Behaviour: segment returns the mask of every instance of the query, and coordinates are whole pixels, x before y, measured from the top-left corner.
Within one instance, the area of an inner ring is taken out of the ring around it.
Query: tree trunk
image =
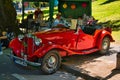
[[[8,28],[12,30],[13,31],[17,32],[18,34],[19,30],[17,26],[17,22],[16,17],[16,14],[17,16],[16,11],[12,4],[12,0],[0,0],[0,28],[3,32],[4,29],[5,31],[7,27]]]

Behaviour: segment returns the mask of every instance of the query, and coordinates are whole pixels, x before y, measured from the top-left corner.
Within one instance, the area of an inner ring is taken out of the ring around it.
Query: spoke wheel
[[[109,50],[110,45],[110,41],[109,37],[104,37],[102,41],[100,53],[102,54],[106,54]]]
[[[50,51],[44,56],[44,57],[42,61],[42,63],[41,70],[46,74],[51,74],[55,72],[59,69],[61,62],[61,58],[58,52],[54,50]]]

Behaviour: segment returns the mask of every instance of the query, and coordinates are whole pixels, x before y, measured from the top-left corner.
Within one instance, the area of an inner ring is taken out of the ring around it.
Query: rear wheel
[[[101,54],[105,54],[108,53],[110,45],[110,41],[109,37],[104,37],[101,44],[101,48],[100,52]]]
[[[55,72],[59,69],[61,62],[61,58],[59,54],[56,50],[51,50],[53,51],[49,51],[44,57],[41,61],[42,62],[41,69],[45,74],[51,74]]]

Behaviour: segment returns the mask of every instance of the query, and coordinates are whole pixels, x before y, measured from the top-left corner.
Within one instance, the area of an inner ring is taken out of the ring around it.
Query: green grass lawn
[[[92,5],[92,14],[95,18],[99,20],[99,22],[106,23],[109,25],[115,26],[119,26],[120,28],[120,0],[97,0],[93,2]]]

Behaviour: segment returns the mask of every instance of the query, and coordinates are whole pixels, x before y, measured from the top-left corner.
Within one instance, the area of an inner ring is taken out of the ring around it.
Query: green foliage
[[[16,31],[14,32],[17,33],[19,32],[19,28],[17,27],[16,14],[17,16],[16,11],[12,4],[12,0],[0,0],[0,12],[1,10],[0,17],[0,28],[3,32],[4,29],[5,31],[7,27],[8,28],[12,31]]]
[[[5,14],[7,17],[5,18],[9,21],[6,22],[9,23],[5,26],[13,26],[15,22],[16,18],[16,14],[17,15],[15,11],[15,10],[12,5],[11,0],[5,0],[4,7]],[[10,5],[10,3],[11,3],[11,4]]]
[[[23,0],[11,0],[15,2],[17,1],[20,2]]]
[[[16,17],[16,12],[13,6],[12,7],[12,3],[11,0],[1,0],[0,5],[0,9],[1,13],[0,18],[1,16],[0,20],[0,24],[2,28],[10,26],[14,26],[15,25]]]
[[[39,3],[38,2],[34,2],[35,7],[39,7]]]

